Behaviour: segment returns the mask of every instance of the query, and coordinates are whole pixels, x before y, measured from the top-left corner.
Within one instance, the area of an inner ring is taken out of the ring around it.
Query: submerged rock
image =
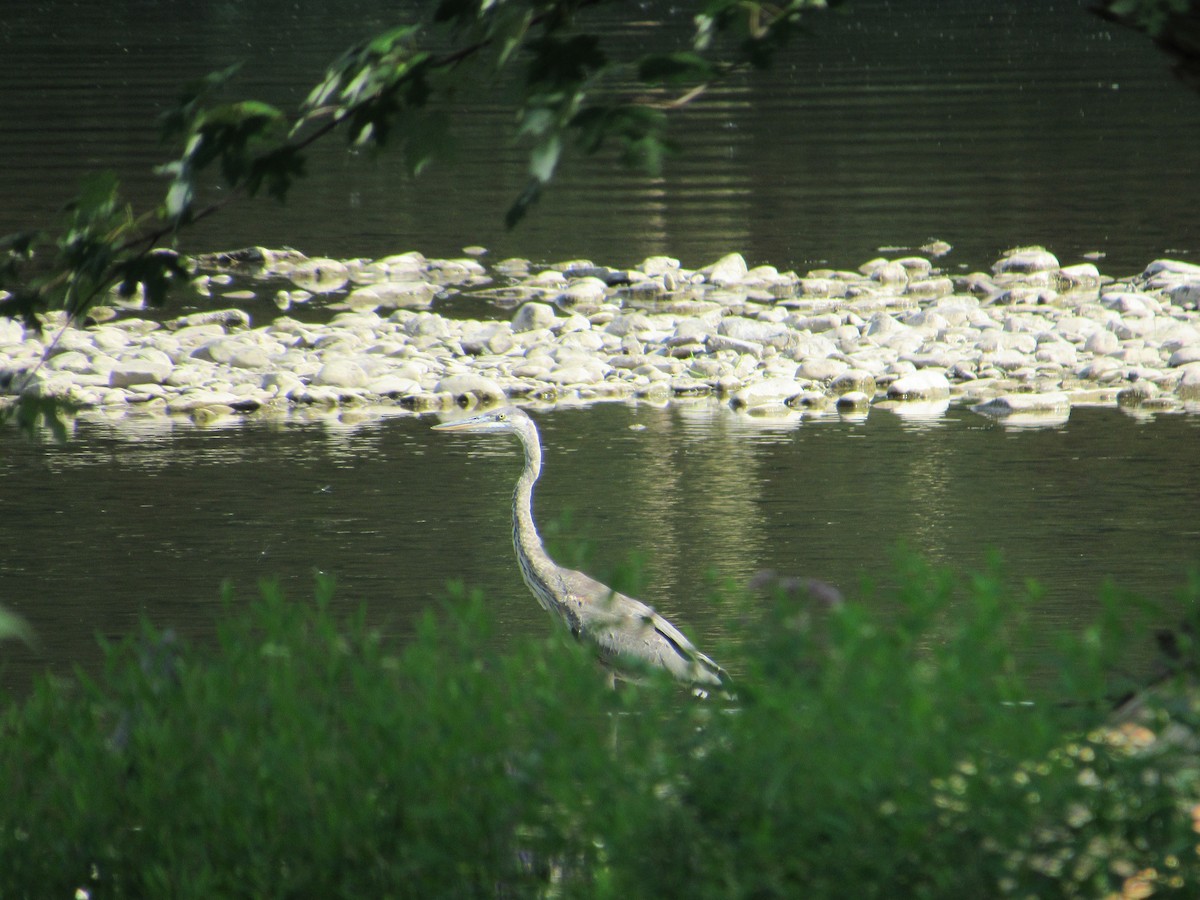
[[[990,416],[1003,417],[1022,414],[1043,413],[1057,414],[1071,409],[1070,397],[1064,392],[1051,392],[1042,394],[1005,394],[971,407],[973,411]]]

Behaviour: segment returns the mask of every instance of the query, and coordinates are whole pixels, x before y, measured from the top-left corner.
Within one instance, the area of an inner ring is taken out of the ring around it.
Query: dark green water
[[[1155,257],[1199,253],[1200,98],[1173,81],[1166,60],[1140,35],[1107,25],[1086,11],[1092,0],[1016,0],[1002,4],[938,0],[918,3],[854,0],[845,15],[813,16],[814,37],[797,41],[772,72],[713,91],[675,120],[673,134],[686,149],[657,179],[618,171],[610,161],[568,161],[559,183],[520,229],[506,233],[501,215],[525,182],[525,157],[512,143],[512,119],[503,88],[482,87],[449,111],[456,121],[457,160],[408,181],[398,159],[350,157],[337,139],[315,153],[309,178],[283,207],[267,201],[230,208],[185,238],[191,250],[288,244],[313,255],[373,256],[417,248],[429,255],[452,255],[470,243],[543,261],[586,257],[617,266],[667,252],[695,268],[736,249],[753,262],[805,269],[820,264],[855,267],[885,245],[917,246],[935,237],[955,245],[947,266],[985,267],[1009,246],[1043,242],[1067,263],[1092,250],[1109,254],[1101,268],[1117,276],[1140,270]],[[291,107],[316,83],[328,62],[353,42],[396,22],[412,5],[389,0],[210,2],[199,0],[45,0],[10,5],[0,22],[0,234],[45,222],[73,191],[81,173],[100,166],[118,171],[133,198],[143,206],[161,199],[163,184],[151,170],[168,155],[157,143],[157,117],[186,81],[243,60],[237,93]],[[604,4],[585,19],[613,37],[614,51],[642,46],[651,22],[669,21],[682,40],[695,4]]]
[[[741,583],[760,568],[824,578],[855,594],[863,579],[887,584],[892,551],[901,543],[954,570],[981,569],[991,551],[1001,552],[1014,579],[1034,578],[1045,588],[1036,613],[1050,631],[1088,618],[1104,578],[1163,601],[1197,562],[1200,531],[1200,419],[1176,415],[1142,423],[1114,410],[1077,408],[1062,428],[1011,431],[958,408],[935,422],[911,423],[880,409],[858,423],[834,417],[777,429],[756,425],[717,405],[665,408],[612,405],[539,413],[547,459],[536,512],[544,525],[570,512],[569,534],[590,544],[589,571],[605,578],[633,553],[645,557],[640,595],[687,628],[706,646],[737,641],[742,611],[710,601],[709,574]],[[511,438],[432,434],[432,419],[398,416],[349,426],[333,420],[275,426],[250,422],[215,429],[147,422],[142,430],[81,423],[75,440],[63,446],[31,443],[10,433],[0,445],[0,601],[29,618],[45,644],[42,656],[5,642],[6,684],[19,688],[33,671],[96,661],[94,634],[123,635],[142,613],[185,634],[207,635],[220,614],[219,585],[227,577],[246,598],[260,578],[279,577],[292,597],[310,597],[314,569],[335,575],[347,608],[365,602],[373,618],[401,636],[454,578],[482,588],[496,605],[500,637],[544,633],[550,623],[520,582],[510,544],[509,497],[521,460]]]
[[[1102,270],[1123,275],[1164,254],[1194,259],[1200,250],[1200,99],[1173,82],[1164,61],[1144,38],[1107,26],[1086,12],[1087,0],[986,3],[856,1],[847,16],[813,20],[817,30],[763,79],[725,86],[678,118],[674,134],[687,149],[658,179],[616,171],[607,161],[571,161],[555,189],[518,231],[504,232],[501,215],[526,178],[502,94],[482,90],[457,107],[458,161],[411,182],[397,160],[353,158],[336,141],[316,152],[308,179],[283,208],[270,202],[235,205],[186,238],[188,250],[288,244],[313,255],[372,256],[412,249],[453,256],[467,243],[545,261],[581,257],[618,265],[666,252],[695,267],[733,250],[778,267],[857,266],[883,245],[918,245],[933,237],[953,243],[948,269],[985,267],[1007,246],[1042,242],[1070,263],[1089,250],[1107,253]],[[962,410],[921,426],[877,410],[864,422],[820,421],[782,430],[756,428],[716,407],[600,407],[543,414],[548,456],[539,512],[544,522],[571,509],[574,532],[590,539],[593,573],[603,576],[633,552],[646,554],[643,595],[708,645],[737,638],[735,613],[708,603],[706,572],[740,582],[761,567],[825,578],[851,589],[862,578],[887,579],[889,553],[900,542],[955,568],[980,567],[990,549],[1002,551],[1015,575],[1041,581],[1046,624],[1075,623],[1087,614],[1106,573],[1132,589],[1162,597],[1196,560],[1200,482],[1196,418],[1164,417],[1143,424],[1114,411],[1076,409],[1064,428],[1013,433]],[[3,643],[7,685],[24,685],[33,671],[96,661],[94,634],[124,634],[141,612],[190,634],[209,633],[223,577],[247,596],[258,578],[278,575],[295,597],[310,594],[313,568],[337,574],[346,603],[362,602],[401,634],[453,577],[483,587],[498,606],[501,636],[542,631],[548,624],[519,582],[508,541],[508,497],[519,460],[509,443],[429,434],[429,421],[400,417],[362,424],[148,424],[138,434],[86,422],[66,447],[31,444],[12,431],[0,436],[0,601],[29,617],[44,641],[44,656]],[[239,91],[284,105],[295,104],[345,46],[395,21],[398,4],[376,0],[232,3],[189,0],[46,0],[7,7],[0,26],[0,234],[46,223],[88,169],[113,168],[142,208],[161,198],[156,118],[187,80],[245,59]],[[646,21],[672,16],[682,34],[691,6],[614,5],[601,27],[629,47],[644,39]]]

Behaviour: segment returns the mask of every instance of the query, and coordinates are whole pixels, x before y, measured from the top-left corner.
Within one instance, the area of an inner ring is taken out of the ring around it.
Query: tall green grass
[[[289,601],[269,584],[244,613],[230,612],[214,646],[192,647],[152,628],[109,648],[102,675],[44,681],[0,718],[0,897],[935,897],[1200,895],[1196,729],[1200,706],[1183,673],[1140,698],[1136,711],[1112,717],[1112,697],[1122,692],[1123,648],[1142,647],[1129,601],[1111,592],[1093,626],[1055,642],[1054,666],[1030,676],[1028,598],[991,573],[960,580],[907,560],[895,596],[828,607],[786,593],[744,598],[746,631],[719,656],[736,673],[737,697],[701,700],[658,680],[611,690],[585,648],[557,636],[496,649],[483,601],[460,591],[403,646],[392,646],[358,617],[342,622],[332,613],[330,585],[320,583],[315,601]],[[1181,671],[1195,661],[1188,630],[1173,645]],[[1193,583],[1182,603],[1194,619],[1200,592]]]

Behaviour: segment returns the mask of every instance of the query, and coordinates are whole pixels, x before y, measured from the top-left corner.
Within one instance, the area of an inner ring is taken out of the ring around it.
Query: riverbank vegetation
[[[1149,635],[1131,622],[1140,605],[1112,590],[1099,600],[1096,622],[1075,635],[1031,634],[1024,616],[1037,590],[1013,590],[997,572],[960,579],[905,558],[895,592],[848,603],[787,588],[753,598],[714,597],[714,602],[745,604],[745,628],[735,643],[709,648],[735,673],[736,697],[697,699],[666,683],[624,684],[613,692],[585,649],[560,635],[500,645],[481,597],[459,590],[400,647],[357,617],[339,621],[323,581],[314,600],[285,599],[271,584],[249,605],[232,598],[215,642],[201,647],[151,627],[109,648],[102,675],[44,679],[27,698],[7,703],[0,726],[0,894],[6,897],[569,896],[813,897],[1190,896],[1200,884],[1200,773],[1195,750],[1200,704],[1186,681],[1197,652],[1192,624],[1160,637],[1172,672],[1154,688],[1122,701],[1152,670]],[[1193,582],[1172,611],[1196,620],[1200,583]]]

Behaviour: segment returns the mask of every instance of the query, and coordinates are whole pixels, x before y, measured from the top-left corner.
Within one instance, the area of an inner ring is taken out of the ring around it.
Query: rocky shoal
[[[736,252],[696,271],[669,257],[653,257],[630,269],[612,269],[581,260],[539,268],[523,260],[505,260],[487,269],[476,257],[437,261],[413,252],[380,260],[316,260],[291,251],[251,250],[202,258],[193,286],[219,308],[159,321],[138,310],[103,310],[85,327],[66,327],[50,315],[40,333],[0,319],[0,392],[7,396],[55,397],[68,407],[102,409],[108,414],[186,415],[201,421],[229,414],[271,414],[307,407],[399,406],[418,412],[508,402],[584,402],[634,398],[660,403],[682,398],[715,397],[752,416],[860,414],[875,405],[970,403],[978,412],[999,417],[1061,419],[1078,404],[1113,404],[1146,411],[1200,411],[1200,266],[1164,258],[1126,280],[1103,276],[1092,263],[1064,266],[1042,247],[1009,251],[987,272],[949,275],[923,255],[873,260],[852,271],[780,272],[770,266],[749,267]],[[234,302],[255,296],[254,285],[279,284],[272,300],[283,311],[324,304],[328,320],[314,323],[284,314],[257,328]],[[437,304],[456,298],[477,302],[492,318],[462,319],[436,311]],[[251,290],[220,292],[243,281]]]

